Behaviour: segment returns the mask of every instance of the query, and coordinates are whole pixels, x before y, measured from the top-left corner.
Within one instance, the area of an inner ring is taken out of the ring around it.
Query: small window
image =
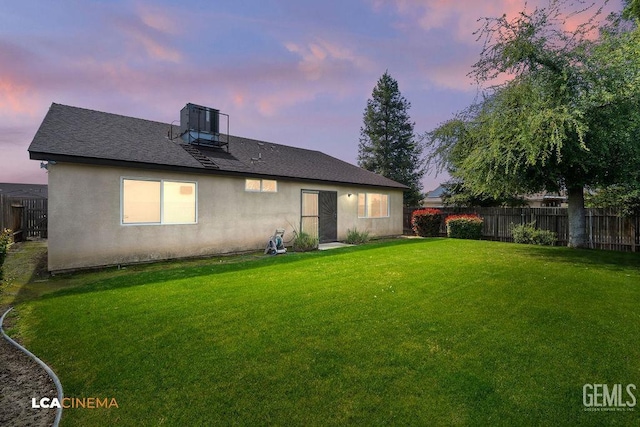
[[[363,218],[378,218],[389,217],[389,203],[387,194],[367,193],[358,193],[358,217]]]
[[[156,180],[122,179],[122,224],[197,224],[197,194],[195,182],[188,182]]]
[[[273,180],[262,180],[262,191],[265,192],[277,192],[277,181]]]
[[[261,190],[261,180],[257,179],[246,179],[245,184],[245,191],[260,192]]]
[[[273,180],[263,179],[264,180],[256,179],[245,179],[245,191],[252,192],[270,192],[274,193],[277,192],[277,181]]]

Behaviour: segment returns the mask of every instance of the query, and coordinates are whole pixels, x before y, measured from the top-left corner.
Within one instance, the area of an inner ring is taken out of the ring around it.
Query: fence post
[[[638,246],[640,246],[640,215],[636,215],[636,225],[635,229],[636,233],[636,238],[633,247],[633,251],[636,252],[638,251]]]
[[[589,246],[592,250],[594,248],[593,235],[593,213],[592,209],[589,209],[589,226],[588,224],[589,232]]]
[[[7,215],[5,211],[5,202],[4,195],[0,193],[0,232],[6,228],[7,228],[5,224]]]

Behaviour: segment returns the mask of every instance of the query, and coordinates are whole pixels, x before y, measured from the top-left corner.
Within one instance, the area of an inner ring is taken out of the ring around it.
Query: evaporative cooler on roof
[[[181,110],[180,133],[182,138],[186,143],[213,147],[220,147],[228,145],[228,141],[222,141],[220,137],[220,111],[216,109],[210,108],[189,103]]]

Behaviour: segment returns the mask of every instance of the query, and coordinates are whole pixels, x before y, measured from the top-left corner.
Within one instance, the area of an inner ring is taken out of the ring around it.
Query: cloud
[[[290,109],[312,102],[319,98],[335,100],[351,96],[359,90],[363,73],[368,74],[377,68],[366,56],[354,53],[353,49],[345,45],[319,37],[315,37],[309,41],[300,42],[284,41],[281,45],[288,54],[283,56],[258,59],[253,59],[250,64],[241,61],[233,65],[225,64],[209,71],[209,81],[226,94],[225,98],[235,109],[247,115],[256,114],[266,117],[272,117],[297,113]]]
[[[257,114],[268,117],[285,114],[285,110],[294,106],[311,101],[321,92],[327,89],[322,82],[308,82],[304,76],[292,66],[293,70],[280,67],[270,67],[266,66],[240,70],[234,76],[227,76],[229,70],[218,74],[216,78],[210,82],[212,88],[216,89],[216,101],[231,106],[238,114],[249,116]]]
[[[163,61],[177,63],[181,62],[183,56],[179,49],[172,46],[172,41],[179,33],[179,28],[169,14],[161,9],[148,6],[141,6],[136,12],[113,17],[116,27],[120,29],[128,44],[135,51],[140,50],[145,53],[147,57],[159,61]]]
[[[537,7],[548,7],[548,0],[511,0],[477,1],[472,3],[465,1],[435,0],[371,0],[372,9],[379,13],[390,10],[396,15],[396,27],[405,29],[417,26],[424,31],[430,31],[438,29],[454,30],[453,33],[457,41],[471,44],[476,43],[477,36],[472,33],[480,28],[482,18],[490,18],[499,17],[505,14],[508,19],[513,19],[522,11],[532,12]],[[571,16],[564,24],[565,30],[573,30],[589,16],[596,11],[596,7],[592,7],[585,13]],[[592,2],[569,2],[564,9],[570,12],[585,9]],[[610,12],[621,9],[620,0],[614,0],[604,7],[603,19]]]
[[[37,62],[37,56],[21,48],[16,44],[0,41],[0,62],[3,66],[0,69],[0,121],[18,117],[23,114],[31,117],[35,114],[32,106],[37,103],[41,97],[38,89],[37,80],[33,78],[34,70],[39,69],[38,65],[43,65]]]
[[[308,80],[317,80],[324,76],[333,74],[336,70],[348,67],[352,67],[359,70],[367,70],[372,68],[372,61],[365,57],[360,55],[354,54],[352,50],[338,44],[321,39],[315,39],[314,41],[303,44],[298,44],[291,42],[284,43],[288,51],[296,54],[301,57],[298,67]]]
[[[470,92],[477,90],[474,80],[468,76],[473,64],[479,61],[483,43],[474,32],[478,30],[483,23],[483,18],[494,18],[506,15],[507,19],[515,19],[521,11],[532,13],[536,7],[548,7],[548,0],[504,0],[468,2],[464,1],[436,0],[369,0],[370,7],[377,14],[387,16],[398,34],[397,38],[403,42],[396,45],[396,53],[387,54],[389,58],[404,62],[415,62],[415,68],[427,82],[426,87]],[[558,26],[569,31],[574,29],[597,11],[597,5],[583,13],[571,14],[590,5],[589,1],[568,2],[563,10],[568,14],[568,18],[558,22]],[[612,0],[606,7],[600,18],[604,18],[610,11],[619,10],[619,0]],[[502,76],[495,83],[503,82],[509,76]],[[383,51],[388,52],[393,51],[387,46]],[[420,76],[414,75],[413,79],[417,81]]]
[[[29,111],[29,107],[25,99],[25,96],[28,90],[26,86],[17,83],[6,78],[0,78],[0,111],[6,112],[9,111],[17,113],[24,113]]]
[[[140,18],[144,25],[161,33],[176,35],[180,33],[180,30],[174,15],[170,12],[150,5],[145,5],[138,8],[138,13]]]
[[[148,35],[141,32],[134,32],[131,33],[134,40],[143,46],[149,57],[158,60],[179,63],[182,59],[182,54],[177,50],[168,46]]]
[[[425,70],[426,74],[436,87],[456,90],[461,91],[465,91],[472,90],[474,82],[472,78],[467,75],[469,67],[465,64],[457,63],[448,63]]]
[[[463,93],[472,93],[478,90],[474,81],[468,74],[473,64],[478,61],[482,47],[473,33],[482,25],[477,20],[482,17],[499,16],[505,13],[514,15],[521,10],[524,2],[520,0],[503,0],[475,2],[440,0],[371,0],[370,5],[373,11],[379,15],[387,16],[391,26],[396,32],[393,38],[387,37],[385,41],[386,45],[380,48],[389,64],[403,64],[403,68],[413,86],[422,90],[452,90]]]
[[[444,29],[448,31],[454,29],[453,33],[457,41],[467,43],[475,43],[476,37],[472,33],[480,27],[479,19],[485,17],[495,17],[504,15],[513,16],[522,10],[525,2],[518,0],[504,0],[473,2],[472,7],[470,3],[465,1],[435,0],[371,0],[372,9],[380,13],[388,9],[395,14],[397,19],[395,26],[401,29],[408,29],[416,26],[425,31]]]

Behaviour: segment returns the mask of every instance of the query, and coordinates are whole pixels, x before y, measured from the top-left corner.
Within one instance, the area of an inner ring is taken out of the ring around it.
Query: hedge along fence
[[[0,282],[3,278],[3,266],[9,246],[12,241],[13,233],[11,229],[5,229],[0,231]]]
[[[512,225],[520,225],[535,222],[537,229],[551,231],[557,234],[557,245],[565,247],[568,243],[568,237],[569,233],[567,208],[448,208],[440,208],[444,217],[454,214],[476,213],[484,219],[482,235],[483,239],[509,242],[513,242]],[[640,251],[640,217],[624,217],[617,209],[602,209],[588,208],[586,212],[586,229],[589,246],[596,249],[628,251]],[[421,208],[405,208],[404,215],[404,228],[406,234],[413,234],[411,226],[411,216],[413,211]],[[439,236],[446,236],[446,225],[443,218],[440,227]]]
[[[536,228],[535,222],[526,224],[514,225],[511,228],[513,239],[515,243],[542,245],[550,246],[554,245],[557,240],[557,233],[547,230],[543,230]]]
[[[454,238],[478,240],[482,238],[483,224],[483,219],[476,214],[461,214],[457,215],[451,215],[446,218],[445,221],[447,232],[447,237]]]
[[[413,211],[411,217],[411,226],[414,233],[419,236],[424,237],[436,237],[440,235],[440,230],[443,219],[442,211],[438,209],[426,208]]]

